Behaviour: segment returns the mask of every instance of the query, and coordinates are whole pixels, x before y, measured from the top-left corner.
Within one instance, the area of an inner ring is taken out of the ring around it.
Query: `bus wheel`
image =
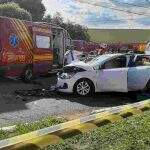
[[[32,67],[26,67],[23,74],[23,81],[27,83],[31,82],[33,78],[33,72]]]

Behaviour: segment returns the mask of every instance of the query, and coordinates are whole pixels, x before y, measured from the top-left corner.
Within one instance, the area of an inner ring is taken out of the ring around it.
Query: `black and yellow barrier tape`
[[[86,132],[92,129],[97,128],[108,123],[113,123],[122,119],[133,115],[142,113],[142,112],[150,109],[150,100],[145,100],[147,101],[144,101],[128,105],[126,105],[109,109],[100,113],[94,114],[88,116],[82,117],[78,119],[60,124],[50,127],[39,130],[29,133],[11,138],[0,141],[0,150],[24,150],[22,149],[29,150],[35,150],[43,148],[51,144],[56,144],[65,137],[65,138],[75,134],[82,133]]]

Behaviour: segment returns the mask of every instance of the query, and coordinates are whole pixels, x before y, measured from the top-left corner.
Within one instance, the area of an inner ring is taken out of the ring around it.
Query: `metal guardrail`
[[[82,133],[86,132],[92,129],[97,128],[105,124],[109,123],[113,123],[133,115],[142,113],[142,112],[150,109],[150,100],[145,100],[147,101],[144,101],[128,105],[121,106],[119,107],[115,107],[111,109],[104,111],[100,113],[94,114],[88,116],[82,117],[79,119],[60,124],[50,127],[39,130],[29,133],[11,138],[0,141],[0,150],[23,150],[21,149],[30,150],[28,149],[35,150],[40,149],[45,147],[51,144],[56,144],[66,136]]]

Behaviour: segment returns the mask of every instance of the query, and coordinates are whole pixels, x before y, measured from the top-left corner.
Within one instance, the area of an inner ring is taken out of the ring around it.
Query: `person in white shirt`
[[[150,55],[150,42],[148,42],[148,44],[146,46],[145,50],[145,54]]]
[[[70,50],[67,50],[66,54],[65,52],[65,65],[68,64],[73,63],[71,62],[79,61],[78,57],[77,56],[76,49],[75,51],[76,48],[72,46],[72,47],[68,49]]]

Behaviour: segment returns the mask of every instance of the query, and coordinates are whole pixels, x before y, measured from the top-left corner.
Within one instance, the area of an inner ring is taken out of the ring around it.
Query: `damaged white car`
[[[65,66],[61,72],[59,72],[58,77],[57,87],[60,92],[71,93],[75,93],[82,96],[86,96],[91,94],[95,92],[121,92],[136,91],[146,89],[150,90],[150,55],[139,55],[141,54],[136,55],[116,54],[105,54],[107,55],[102,55],[98,57],[97,57],[91,61],[86,63],[82,62],[76,62],[69,65]]]

